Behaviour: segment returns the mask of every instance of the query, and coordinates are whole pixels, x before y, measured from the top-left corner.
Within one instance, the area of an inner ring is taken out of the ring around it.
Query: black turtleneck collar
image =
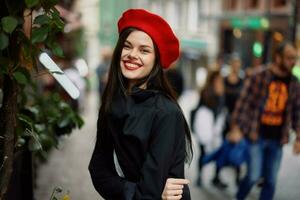
[[[138,103],[142,102],[153,96],[159,92],[158,90],[150,89],[142,89],[138,87],[134,86],[132,89],[131,93],[127,95],[130,97],[132,97],[133,100]]]
[[[111,106],[111,107],[109,114],[115,118],[122,118],[128,115],[133,111],[135,106],[138,104],[144,105],[148,107],[149,105],[153,105],[153,101],[149,100],[151,99],[155,99],[151,97],[153,97],[160,92],[158,90],[148,89],[142,89],[137,87],[133,87],[131,93],[127,94],[126,94],[120,89],[114,97]]]

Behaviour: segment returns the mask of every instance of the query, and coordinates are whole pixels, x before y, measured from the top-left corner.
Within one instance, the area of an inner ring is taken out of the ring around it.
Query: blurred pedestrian
[[[226,141],[226,136],[227,134],[230,130],[230,124],[231,116],[240,93],[243,83],[243,72],[241,68],[242,67],[242,63],[240,58],[238,54],[237,53],[233,53],[230,58],[229,69],[229,74],[225,77],[224,81],[225,85],[225,107],[227,110],[226,120],[225,125],[223,131],[223,137]],[[239,181],[240,173],[240,171],[239,164],[235,169],[236,175],[235,181],[238,186]]]
[[[296,62],[296,50],[292,43],[288,42],[283,42],[276,48],[272,63],[265,68],[252,74],[245,82],[241,95],[236,105],[232,121],[232,127],[233,133],[240,133],[233,136],[237,140],[246,137],[249,146],[248,151],[249,160],[247,162],[247,174],[240,184],[236,197],[239,200],[245,199],[254,184],[262,177],[264,181],[259,199],[264,200],[268,200],[273,199],[275,191],[276,181],[282,157],[282,146],[289,141],[288,139],[290,128],[295,129],[297,136],[294,146],[294,152],[299,155],[300,151],[300,92],[300,85],[297,79],[292,75],[291,71]]]
[[[190,199],[189,189],[187,185],[188,181],[184,177],[184,162],[190,158],[192,152],[190,132],[187,123],[177,102],[174,93],[163,72],[173,62],[179,57],[179,42],[167,22],[159,16],[142,9],[128,9],[118,21],[119,39],[114,51],[106,88],[103,94],[98,120],[97,141],[89,166],[90,172],[94,186],[101,196],[108,199]],[[180,178],[175,180],[171,178]]]
[[[222,142],[222,133],[223,127],[225,120],[225,113],[223,107],[224,83],[220,71],[209,72],[204,88],[200,91],[200,101],[197,109],[195,113],[195,118],[193,124],[193,129],[196,135],[200,151],[200,155],[198,161],[198,174],[196,182],[197,187],[202,185],[202,176],[203,160],[206,155],[216,150],[221,146]],[[217,184],[222,184],[219,178],[219,168],[215,175],[214,182]]]
[[[227,133],[229,130],[229,125],[230,119],[234,109],[235,105],[240,93],[241,89],[242,89],[243,81],[244,76],[241,67],[242,67],[242,63],[238,54],[235,53],[231,55],[229,67],[229,74],[225,76],[224,80],[225,88],[225,106],[228,112],[227,113],[226,122],[226,126],[223,132],[223,135],[225,139]]]
[[[252,64],[246,68],[245,72],[245,76],[248,77],[252,75],[256,71],[260,70],[261,67],[263,67],[262,62],[262,58],[260,58],[254,57],[252,60]]]

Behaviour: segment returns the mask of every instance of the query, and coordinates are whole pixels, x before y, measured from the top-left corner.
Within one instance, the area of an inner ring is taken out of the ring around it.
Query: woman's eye
[[[130,45],[125,44],[123,47],[125,49],[130,49]]]
[[[151,52],[150,51],[146,49],[143,49],[140,51],[144,54]]]

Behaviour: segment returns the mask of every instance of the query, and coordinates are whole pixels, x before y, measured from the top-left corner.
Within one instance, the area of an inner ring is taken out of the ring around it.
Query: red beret
[[[177,38],[168,23],[161,17],[155,14],[149,12],[143,9],[130,9],[125,11],[121,17],[118,22],[118,30],[120,34],[124,29],[129,27],[133,27],[143,31],[147,33],[152,39],[158,48],[162,67],[167,68],[178,58],[179,54],[179,42]]]

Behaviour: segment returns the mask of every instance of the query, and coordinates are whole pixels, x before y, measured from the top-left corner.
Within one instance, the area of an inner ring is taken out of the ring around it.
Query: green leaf
[[[8,17],[3,17],[1,20],[2,25],[3,29],[6,33],[12,33],[15,28],[16,28],[18,23],[17,19],[11,16],[6,16]]]
[[[64,28],[64,22],[59,18],[58,18],[54,20],[54,22],[57,28],[62,31]]]
[[[34,23],[35,24],[41,24],[39,25],[49,24],[50,22],[50,18],[45,14],[41,15],[40,15],[35,18]]]
[[[62,48],[56,43],[56,45],[52,47],[52,50],[53,54],[58,55],[56,56],[63,57],[64,56]]]
[[[46,10],[48,10],[54,6],[60,1],[57,0],[45,0],[40,3],[42,3],[42,7]]]
[[[17,141],[17,144],[15,144],[19,147],[23,146],[25,143],[26,142],[24,138],[20,137],[19,137]]]
[[[26,81],[26,84],[30,83],[31,79],[31,76],[29,72],[26,68],[20,67],[16,70],[18,71],[13,72],[15,73],[18,72],[24,75],[26,79],[27,83]]]
[[[47,46],[53,51],[51,52],[57,56],[62,57],[63,57],[63,51],[59,44],[56,42],[52,40],[48,40],[50,41],[47,41]]]
[[[37,151],[42,149],[42,147],[39,141],[34,137],[33,137],[29,140],[28,147],[30,151]]]
[[[8,39],[7,35],[5,34],[6,33],[0,32],[0,50],[4,50],[8,45],[9,40]]]
[[[16,80],[19,84],[23,84],[24,85],[28,83],[28,81],[25,75],[21,72],[17,71],[18,72],[14,72],[13,75]]]
[[[31,127],[33,123],[33,121],[30,117],[26,116],[28,115],[20,114],[21,113],[17,114],[18,121],[19,120],[23,122],[28,125],[30,126],[28,127]]]
[[[58,105],[60,109],[60,110],[70,108],[70,105],[68,104],[64,101],[60,101]]]
[[[71,121],[69,117],[64,117],[64,119],[62,119],[59,123],[58,121],[58,126],[59,128],[63,128],[67,126],[71,123]]]
[[[40,134],[40,140],[44,149],[48,149],[55,145],[55,141],[52,136],[50,136],[46,134]]]
[[[31,107],[27,108],[29,111],[35,115],[38,115],[40,112],[39,108],[36,106]]]
[[[60,16],[59,12],[54,6],[51,10],[52,17],[55,18],[59,18]]]
[[[54,7],[51,11],[53,12],[50,12],[52,17],[52,20],[56,26],[59,30],[63,30],[64,26],[64,23],[60,17],[60,14],[56,8]]]
[[[40,133],[41,132],[45,131],[46,127],[45,124],[35,124],[34,127],[36,131]]]
[[[80,128],[84,125],[84,122],[82,118],[78,115],[76,115],[75,120],[76,118],[76,123],[79,129]]]
[[[47,37],[48,33],[50,29],[49,27],[45,26],[38,28],[34,28],[32,31],[32,43],[43,42]]]
[[[28,8],[31,8],[39,3],[39,0],[25,0],[25,2]]]

